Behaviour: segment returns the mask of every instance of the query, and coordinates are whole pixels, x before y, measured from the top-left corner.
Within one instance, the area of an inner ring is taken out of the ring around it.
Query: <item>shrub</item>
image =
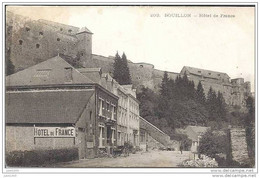
[[[211,130],[204,134],[200,142],[199,148],[199,152],[200,154],[204,154],[211,157],[215,158],[217,154],[223,153],[226,154],[228,150],[228,139],[226,135],[219,135],[215,133]]]
[[[14,151],[6,154],[6,166],[13,167],[31,167],[46,166],[50,164],[75,160],[79,159],[78,154],[78,148],[67,148],[65,149],[60,149],[44,150],[40,150],[20,151]]]

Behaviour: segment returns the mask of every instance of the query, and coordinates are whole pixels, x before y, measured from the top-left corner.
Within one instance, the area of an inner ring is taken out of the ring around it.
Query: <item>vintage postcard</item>
[[[150,168],[154,171],[167,167],[171,173],[193,171],[185,168],[197,168],[202,172],[228,174],[225,170],[236,168],[247,171],[246,175],[255,177],[256,167],[255,124],[256,60],[256,14],[257,8],[255,3],[206,4],[99,4],[42,4],[5,4],[3,13],[4,21],[4,55],[5,59],[4,82],[5,89],[4,98],[4,170],[21,170],[31,168],[41,168],[41,172],[53,168],[80,168],[75,172],[95,168],[124,168],[128,172],[132,168]],[[242,172],[232,172],[240,175]]]

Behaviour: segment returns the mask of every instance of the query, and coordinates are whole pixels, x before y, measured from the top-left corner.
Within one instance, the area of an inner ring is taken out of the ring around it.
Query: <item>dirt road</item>
[[[139,152],[135,154],[129,154],[131,155],[127,157],[107,158],[103,158],[87,159],[66,163],[64,163],[60,165],[56,165],[55,167],[62,167],[81,168],[85,168],[106,167],[175,167],[183,161],[187,159],[191,156],[189,151],[185,151],[184,150],[182,155],[179,151],[150,151],[148,152],[142,152],[144,153]]]

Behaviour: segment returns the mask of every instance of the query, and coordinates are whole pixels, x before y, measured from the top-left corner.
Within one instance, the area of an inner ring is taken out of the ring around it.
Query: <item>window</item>
[[[115,116],[116,112],[115,106],[111,105],[113,106],[110,108],[112,108],[111,113],[112,111],[112,118],[110,119],[115,120]],[[120,113],[123,114],[123,112]],[[121,124],[121,121],[120,122]]]
[[[73,31],[70,29],[67,31],[70,33]]]
[[[25,28],[28,33],[30,30],[30,29],[31,28],[27,27]]]
[[[60,28],[60,31],[63,31],[63,28]]]
[[[83,54],[85,53],[81,53],[81,56],[85,55]]]
[[[90,122],[92,122],[92,111],[89,112]]]
[[[39,32],[39,35],[43,35],[43,32]]]
[[[99,115],[102,116],[102,100],[103,99],[99,98]]]
[[[37,49],[40,48],[40,44],[36,44],[36,47]]]
[[[198,73],[201,73],[201,71],[198,71]]]
[[[118,136],[117,140],[118,138],[118,142],[121,146],[121,133],[122,132],[118,131]]]
[[[105,141],[105,137],[104,126],[100,125],[99,126],[99,148],[101,148],[105,146],[104,141]]]
[[[19,45],[22,45],[23,44],[23,40],[19,40]]]
[[[141,65],[138,67],[143,68],[143,65]]]
[[[208,73],[208,75],[211,75],[211,73]]]
[[[106,101],[102,100],[102,109],[105,109],[105,102]]]
[[[112,137],[111,142],[112,140],[112,145],[115,145],[116,137],[115,133],[116,135],[115,128],[111,128],[112,132]]]
[[[41,78],[48,78],[51,71],[51,69],[38,69],[40,70],[36,70],[36,75],[35,73],[34,77]]]
[[[109,111],[110,109],[110,107],[109,109],[110,105],[108,101],[106,104],[106,110]]]
[[[60,41],[60,38],[57,38],[57,41]]]
[[[217,75],[220,76],[220,74]]]
[[[72,67],[66,67],[65,70],[65,81],[68,82],[72,82]]]

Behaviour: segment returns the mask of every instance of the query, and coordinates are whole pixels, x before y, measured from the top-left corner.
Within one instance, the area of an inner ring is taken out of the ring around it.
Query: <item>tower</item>
[[[77,48],[78,50],[78,54],[80,58],[80,63],[81,63],[83,67],[91,67],[92,57],[92,34],[93,34],[90,30],[85,27],[84,27],[80,29],[80,30],[76,35],[76,36],[78,39],[79,40]]]

